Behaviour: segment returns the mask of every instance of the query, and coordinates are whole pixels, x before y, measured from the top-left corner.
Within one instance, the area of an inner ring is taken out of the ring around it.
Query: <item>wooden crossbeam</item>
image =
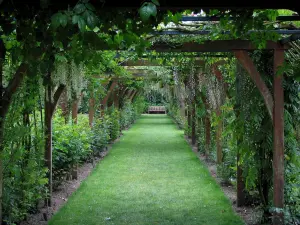
[[[236,50],[245,50],[249,51],[258,49],[257,48],[257,47],[252,44],[251,41],[247,40],[218,40],[214,41],[207,41],[203,43],[188,42],[184,43],[180,46],[178,46],[174,47],[166,44],[154,44],[151,48],[151,50],[155,50],[157,52],[230,52]],[[267,50],[281,49],[283,50],[288,49],[288,45],[282,45],[276,42],[271,41],[267,41],[266,46],[262,49]]]
[[[157,61],[152,61],[144,59],[139,59],[141,60],[135,60],[137,61],[130,60],[122,63],[121,65],[127,67],[131,67],[148,66],[166,66],[161,64],[156,60]],[[203,60],[197,60],[199,59],[195,60],[195,65],[204,65],[205,63],[205,61]]]

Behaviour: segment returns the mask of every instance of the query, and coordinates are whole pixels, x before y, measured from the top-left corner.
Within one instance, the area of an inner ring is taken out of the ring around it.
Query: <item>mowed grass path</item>
[[[190,148],[184,138],[183,132],[179,130],[169,117],[165,115],[143,115],[124,135],[119,142],[115,144],[107,156],[97,166],[88,178],[84,181],[80,187],[69,199],[65,206],[55,215],[49,223],[51,225],[99,225],[104,224],[127,225],[161,224],[196,225],[235,225],[244,224],[240,218],[233,212],[229,201],[224,195],[207,170]]]

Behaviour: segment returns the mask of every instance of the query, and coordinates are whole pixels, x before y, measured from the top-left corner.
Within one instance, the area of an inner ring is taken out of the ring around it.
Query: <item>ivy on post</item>
[[[236,161],[237,166],[237,170],[236,174],[237,178],[237,206],[240,207],[245,205],[246,199],[246,193],[245,189],[246,187],[245,182],[243,176],[243,169],[240,158],[241,158],[241,151],[240,147],[242,143],[244,134],[243,132],[239,132],[237,139],[237,163]],[[236,66],[237,71],[236,74],[235,86],[236,90],[236,103],[234,107],[234,111],[237,119],[239,121],[243,121],[240,114],[241,108],[241,95],[240,97],[241,90],[240,79],[241,75],[241,71],[242,67],[241,66],[237,61]]]
[[[217,163],[220,164],[222,163],[223,159],[222,141],[222,137],[223,121],[221,110],[221,106],[219,105],[218,105],[216,110],[216,114],[218,118],[218,122],[216,134],[216,138],[217,154]],[[224,59],[213,64],[212,69],[213,72],[219,82],[224,82],[223,80],[223,76],[220,70],[219,70],[217,66],[225,63]]]
[[[196,143],[196,105],[194,100],[191,105],[192,108],[191,113],[191,127],[192,125],[191,133],[192,145],[195,145]]]
[[[107,103],[108,100],[111,94],[116,86],[118,82],[116,79],[114,80],[113,80],[112,84],[111,84],[107,93],[103,100],[101,102],[101,116],[104,116],[104,111],[106,107]]]
[[[211,141],[211,123],[209,115],[209,105],[208,101],[206,97],[203,93],[200,93],[201,99],[204,104],[206,113],[205,114],[205,122],[204,120],[205,126],[205,152],[206,160],[210,159],[209,158],[209,156]]]
[[[65,88],[65,85],[61,84],[59,86],[56,91],[52,95],[52,88],[51,72],[48,72],[46,78],[47,83],[45,87],[45,131],[44,129],[45,135],[45,164],[48,169],[48,199],[46,199],[46,205],[51,206],[52,204],[51,198],[52,194],[52,119],[56,106],[61,95]]]
[[[273,213],[273,225],[283,225],[284,223],[283,206],[284,208],[284,100],[283,79],[283,75],[280,71],[280,67],[282,67],[284,62],[284,50],[275,49],[274,52],[274,84],[273,82],[274,100],[273,120],[274,128],[274,141],[273,164],[273,176],[274,181],[273,183],[274,187],[273,200],[275,209]]]
[[[116,89],[118,90],[114,91],[113,99],[113,103],[115,108],[119,109],[119,102],[120,104],[119,99],[120,89]]]

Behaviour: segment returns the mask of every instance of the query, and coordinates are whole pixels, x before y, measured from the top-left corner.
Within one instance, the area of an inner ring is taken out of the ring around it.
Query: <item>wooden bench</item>
[[[161,113],[162,113],[166,114],[166,110],[165,106],[149,106],[148,110],[148,114],[153,113],[158,113],[156,114]]]

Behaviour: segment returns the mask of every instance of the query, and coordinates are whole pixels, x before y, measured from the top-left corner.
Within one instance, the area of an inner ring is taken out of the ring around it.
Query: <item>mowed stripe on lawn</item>
[[[233,211],[230,203],[209,173],[206,167],[202,164],[184,139],[183,131],[179,130],[170,118],[166,115],[143,115],[129,130],[125,131],[119,142],[115,144],[108,154],[96,167],[88,178],[82,183],[80,187],[69,199],[65,206],[57,213],[52,218],[48,225],[76,225],[125,224],[134,225],[155,224],[220,225],[239,225],[244,223]]]

